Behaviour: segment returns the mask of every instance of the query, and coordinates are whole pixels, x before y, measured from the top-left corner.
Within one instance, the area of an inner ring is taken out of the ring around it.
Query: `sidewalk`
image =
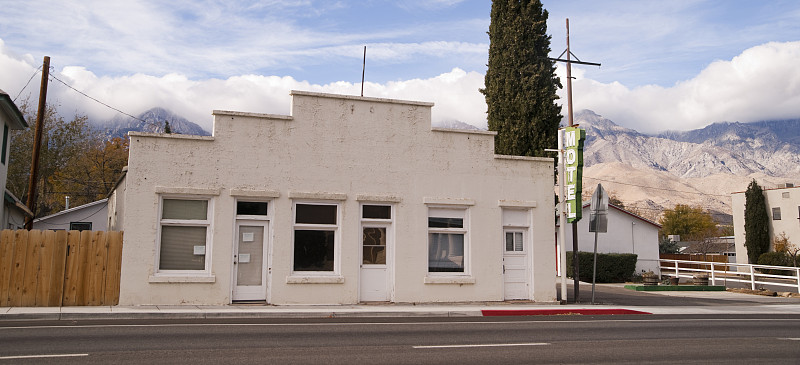
[[[597,284],[596,304],[590,304],[591,294],[591,285],[581,285],[581,303],[561,305],[554,303],[509,302],[449,303],[423,304],[401,303],[345,305],[251,305],[202,306],[192,305],[170,306],[110,306],[86,307],[0,307],[0,321],[27,320],[101,320],[124,319],[193,319],[262,318],[407,317],[469,317],[507,315],[533,315],[574,314],[592,315],[611,314],[659,314],[682,315],[741,314],[800,314],[800,298],[767,297],[729,292],[639,292],[622,288],[621,284]]]

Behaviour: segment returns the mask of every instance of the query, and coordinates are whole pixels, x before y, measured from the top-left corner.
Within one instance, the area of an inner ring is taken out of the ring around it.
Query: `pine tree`
[[[762,189],[754,179],[749,185],[745,195],[745,222],[744,226],[745,232],[745,245],[747,249],[749,263],[756,264],[761,254],[768,252],[770,243],[769,228],[769,218],[767,212],[766,204]]]
[[[556,92],[561,86],[559,79],[555,74],[554,62],[548,59],[551,37],[546,34],[548,13],[539,0],[493,0],[489,33],[490,42],[488,68],[485,78],[485,88],[480,90],[485,96],[488,108],[488,130],[496,131],[495,152],[499,154],[530,156],[545,156],[544,148],[557,148],[557,132],[561,118]]]
[[[169,134],[171,134],[171,128],[168,121],[165,121],[164,133]]]

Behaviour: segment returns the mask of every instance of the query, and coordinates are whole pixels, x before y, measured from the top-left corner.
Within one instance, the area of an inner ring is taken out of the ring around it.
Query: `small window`
[[[87,230],[91,231],[92,229],[92,222],[70,222],[70,230],[74,230],[81,231]]]
[[[449,209],[429,208],[428,226],[429,230],[428,255],[428,272],[434,273],[438,272],[459,273],[466,273],[467,231],[464,224],[466,213],[466,209]]]
[[[265,202],[238,201],[237,202],[237,209],[236,214],[239,215],[265,216],[268,214],[268,204],[269,203]]]
[[[385,205],[364,205],[363,207],[362,218],[367,219],[382,219],[386,220],[391,219],[391,206]]]
[[[782,194],[782,198],[786,199],[790,198],[790,192],[783,192]]]
[[[303,224],[326,224],[333,225],[337,224],[337,205],[324,205],[302,204],[296,204],[296,223]]]
[[[505,250],[508,252],[520,252],[524,251],[523,238],[523,232],[506,232],[505,237]]]
[[[337,238],[338,225],[337,224],[338,204],[295,204],[294,246],[293,271],[300,272],[336,272]]]
[[[781,211],[779,207],[775,207],[777,208],[772,208],[772,212],[773,220],[781,220]]]

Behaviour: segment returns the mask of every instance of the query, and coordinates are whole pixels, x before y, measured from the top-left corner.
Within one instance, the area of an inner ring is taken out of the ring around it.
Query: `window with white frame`
[[[314,203],[295,203],[293,272],[336,272],[336,265],[338,223],[338,204]]]
[[[389,239],[389,229],[392,222],[392,205],[363,204],[362,207],[362,265],[386,265],[387,259],[387,246]]]
[[[466,254],[468,250],[467,210],[463,208],[429,208],[428,221],[428,273],[467,273],[467,259]]]
[[[190,198],[164,197],[161,199],[160,230],[157,272],[200,272],[208,270],[209,258],[208,239],[211,230],[210,209],[211,201],[207,198]]]

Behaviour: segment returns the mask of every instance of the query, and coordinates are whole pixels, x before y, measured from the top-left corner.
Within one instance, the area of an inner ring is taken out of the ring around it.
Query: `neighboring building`
[[[124,220],[123,214],[124,210],[124,203],[126,188],[127,166],[122,168],[122,172],[115,185],[112,189],[107,199],[107,230],[112,231],[121,231]]]
[[[107,208],[107,203],[108,199],[103,199],[94,202],[71,208],[43,217],[34,219],[33,225],[33,229],[42,230],[76,230],[81,231],[85,230],[104,231],[107,229],[107,219],[108,215]]]
[[[10,130],[21,130],[28,127],[22,114],[8,94],[0,89],[0,123],[2,126],[2,138],[0,154],[0,191],[6,192],[6,184],[8,173],[8,166],[10,154]],[[15,219],[20,218],[9,215],[18,208],[15,204],[8,202],[8,198],[15,201],[16,197],[6,195],[4,199],[6,209],[3,209],[0,219],[3,228],[17,227]],[[8,208],[11,203],[15,208]]]
[[[723,237],[715,237],[702,241],[695,241],[681,242],[677,243],[681,246],[680,254],[687,254],[695,256],[702,255],[700,258],[689,258],[689,260],[700,261],[707,261],[703,256],[713,257],[714,256],[725,256],[728,263],[736,263],[736,254],[734,236],[727,236]]]
[[[25,224],[26,219],[33,217],[33,213],[15,196],[6,188],[4,196],[3,215],[5,221],[2,228],[14,230],[23,229]]]
[[[215,110],[212,137],[131,132],[128,171],[118,190],[124,186],[124,204],[108,215],[125,218],[115,229],[124,230],[120,305],[169,304],[227,304],[233,301],[250,300],[278,304],[347,304],[368,301],[411,302],[454,302],[520,299],[548,302],[556,301],[553,184],[553,159],[494,155],[494,132],[431,128],[431,103],[293,91],[291,116]]]
[[[661,228],[661,225],[609,203],[607,218],[607,233],[597,233],[597,253],[632,253],[637,255],[636,272],[648,271],[659,272],[659,243],[658,232]],[[589,232],[590,210],[590,204],[586,203],[583,206],[582,218],[578,223],[578,250],[586,252],[594,252],[595,232]],[[566,229],[566,248],[568,252],[572,252],[572,229]],[[581,278],[586,278],[585,274],[581,274]]]
[[[781,188],[763,190],[770,223],[769,232],[771,241],[769,250],[773,250],[772,244],[775,236],[784,232],[791,243],[800,246],[800,187],[796,187],[792,184],[786,184]],[[733,215],[734,235],[737,263],[748,264],[747,250],[745,244],[744,216],[746,199],[744,191],[731,194]]]

